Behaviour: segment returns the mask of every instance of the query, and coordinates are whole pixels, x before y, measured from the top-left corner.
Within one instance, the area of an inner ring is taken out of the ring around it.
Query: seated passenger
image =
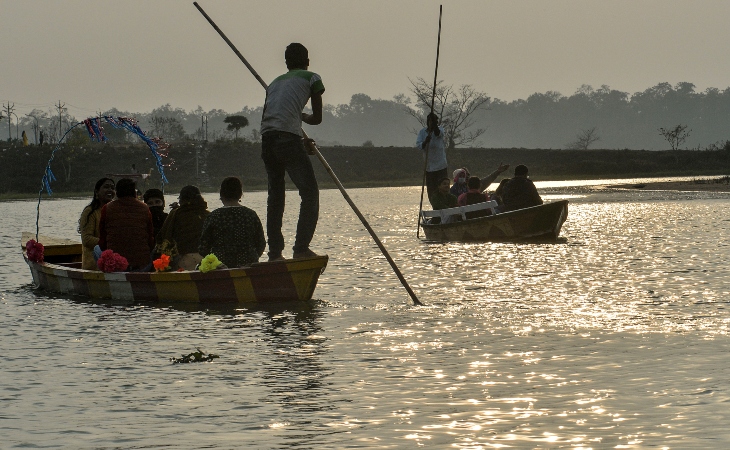
[[[475,176],[469,178],[467,185],[468,185],[468,192],[461,194],[458,198],[458,206],[465,206],[473,204],[485,202],[489,200],[489,196],[480,189],[481,182],[479,178]]]
[[[193,271],[202,259],[198,251],[200,237],[204,222],[210,213],[207,209],[207,204],[196,186],[188,185],[181,189],[178,200],[179,206],[170,212],[157,237],[158,251],[166,250],[171,251],[173,257],[172,270],[180,268]]]
[[[153,226],[151,213],[148,207],[136,198],[135,181],[124,177],[117,183],[116,188],[117,199],[104,205],[101,210],[99,247],[103,250],[110,249],[126,258],[129,264],[128,271],[133,271],[145,268],[150,262],[151,251],[154,246]]]
[[[480,190],[481,181],[478,177],[474,176],[468,179],[468,184],[469,190],[465,193],[460,195],[458,199],[458,204],[461,206],[465,206],[489,201],[489,196]],[[465,217],[469,219],[491,215],[491,210],[485,209],[484,210],[472,211],[466,212]]]
[[[458,197],[469,190],[467,183],[470,176],[469,171],[465,168],[454,170],[454,184],[451,188],[450,192],[454,195]],[[485,191],[496,179],[501,173],[507,170],[510,166],[507,164],[500,163],[498,168],[486,177],[480,179],[481,183],[480,188],[481,191]]]
[[[504,202],[504,210],[509,211],[526,208],[543,204],[543,202],[533,182],[527,178],[528,168],[524,165],[518,165],[514,171],[514,177],[509,180],[503,187],[502,198]]]
[[[458,198],[449,192],[450,184],[450,179],[444,176],[439,182],[436,190],[433,191],[429,199],[434,211],[435,210],[446,209],[458,206]]]
[[[453,184],[450,189],[450,193],[457,197],[457,198],[468,190],[467,181],[470,177],[469,171],[464,166],[463,168],[457,169],[453,172]]]
[[[168,215],[168,213],[164,212],[165,202],[164,193],[159,189],[152,188],[147,190],[143,195],[143,199],[149,208],[153,218],[154,234],[156,237],[161,229],[164,222]]]
[[[429,200],[432,205],[433,210],[449,209],[458,206],[457,198],[449,192],[450,184],[449,178],[445,177],[440,180],[436,190],[431,195]],[[441,217],[433,217],[429,219],[428,223],[435,224],[442,223]],[[445,223],[451,223],[457,216],[449,216],[442,222]]]
[[[94,255],[94,247],[98,245],[100,236],[99,225],[102,207],[114,199],[115,193],[115,184],[113,180],[108,178],[101,178],[95,185],[92,202],[84,208],[79,219],[78,231],[81,235],[82,247],[82,269],[89,270],[98,270]]]
[[[220,188],[220,196],[223,206],[210,213],[204,222],[198,250],[201,256],[206,256],[212,252],[224,264],[230,268],[247,266],[258,261],[266,246],[266,242],[261,222],[255,211],[240,204],[243,192],[241,180],[236,177],[228,177],[222,181]]]
[[[504,202],[502,197],[504,190],[504,186],[510,181],[509,177],[501,180],[497,188],[491,196],[490,198],[498,203],[499,206],[503,206]]]

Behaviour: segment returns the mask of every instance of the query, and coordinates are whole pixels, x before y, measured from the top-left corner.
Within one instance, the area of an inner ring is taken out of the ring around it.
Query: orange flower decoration
[[[162,253],[161,257],[153,261],[153,265],[156,271],[159,272],[170,270],[170,256]]]

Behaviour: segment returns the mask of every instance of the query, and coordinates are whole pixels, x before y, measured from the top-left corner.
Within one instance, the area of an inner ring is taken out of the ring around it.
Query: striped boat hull
[[[133,272],[105,273],[77,268],[78,263],[65,264],[37,263],[28,260],[24,252],[24,257],[31,271],[34,282],[38,288],[51,292],[82,296],[95,299],[110,299],[128,302],[149,302],[198,304],[298,301],[306,301],[312,298],[319,276],[325,270],[328,260],[327,255],[310,258],[253,264],[252,267],[216,270],[206,273],[195,271],[154,273]]]

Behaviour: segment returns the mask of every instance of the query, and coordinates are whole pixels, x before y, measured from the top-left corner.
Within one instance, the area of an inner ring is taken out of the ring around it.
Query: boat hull
[[[80,269],[78,263],[37,263],[29,260],[24,252],[24,257],[31,271],[36,287],[50,292],[82,296],[95,299],[109,299],[127,302],[157,302],[165,304],[200,304],[299,301],[306,301],[312,298],[319,276],[325,269],[329,258],[325,255],[316,257],[274,262],[259,263],[243,268],[215,270],[207,273],[192,271],[153,273],[133,272],[105,273]]]
[[[446,242],[451,241],[474,242],[520,240],[529,239],[557,239],[568,214],[568,200],[563,200],[537,206],[464,221],[444,224],[422,224],[426,240]]]

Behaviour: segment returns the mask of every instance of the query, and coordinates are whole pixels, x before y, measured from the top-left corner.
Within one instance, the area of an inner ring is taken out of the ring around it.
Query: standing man
[[[421,129],[417,137],[416,146],[424,151],[424,158],[426,158],[426,152],[428,160],[426,164],[426,183],[427,193],[430,202],[431,195],[438,189],[439,183],[443,178],[448,178],[447,171],[447,163],[445,149],[444,129],[438,125],[438,116],[432,112],[427,115],[427,126]]]
[[[308,51],[301,43],[292,43],[285,49],[285,60],[288,72],[278,77],[268,86],[261,125],[262,143],[262,156],[268,176],[267,229],[269,251],[268,252],[269,261],[283,260],[284,239],[281,231],[285,204],[285,171],[297,187],[301,198],[300,210],[293,253],[293,259],[317,256],[309,247],[317,225],[319,209],[319,191],[311,162],[305,149],[301,130],[302,122],[315,126],[322,122],[322,95],[325,89],[320,76],[307,70],[309,65]],[[302,111],[311,98],[312,114],[307,114]]]

